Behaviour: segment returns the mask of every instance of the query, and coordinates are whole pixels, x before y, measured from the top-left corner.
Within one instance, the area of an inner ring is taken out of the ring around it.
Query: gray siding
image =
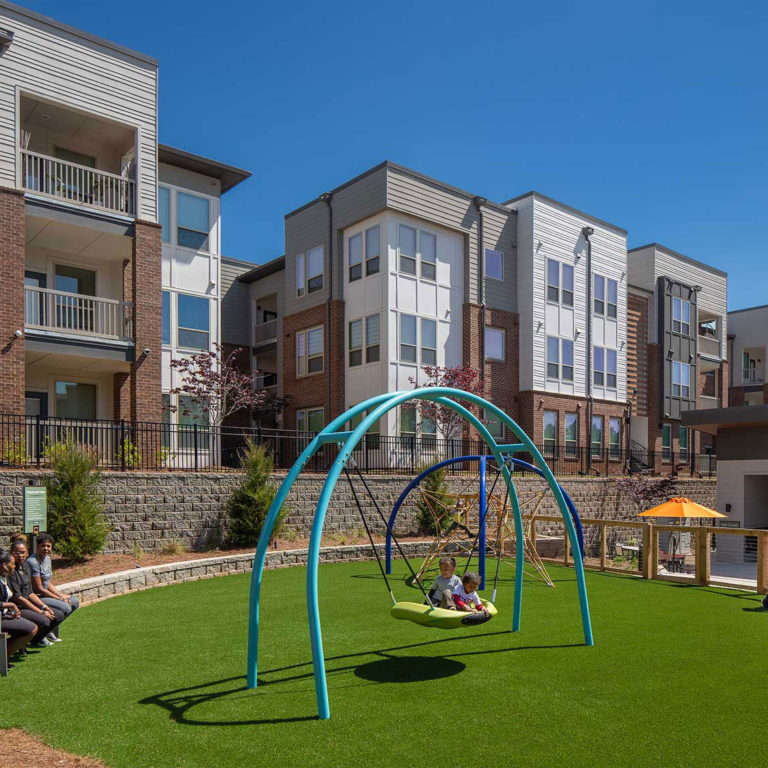
[[[511,312],[517,312],[517,213],[513,211],[503,213],[495,209],[483,207],[483,230],[484,248],[500,251],[504,254],[503,278],[502,282],[486,277],[485,284],[485,302],[488,307],[496,308]],[[470,256],[470,262],[475,260]]]
[[[285,219],[285,268],[284,277],[285,317],[317,305],[326,303],[329,299],[328,270],[329,261],[328,244],[329,225],[328,206],[322,202],[317,202]],[[297,255],[322,245],[324,249],[325,263],[323,289],[297,298],[296,285]]]
[[[220,271],[221,319],[221,337],[222,343],[250,347],[252,337],[251,326],[250,291],[248,285],[239,282],[237,278],[254,267],[245,265],[222,258]]]

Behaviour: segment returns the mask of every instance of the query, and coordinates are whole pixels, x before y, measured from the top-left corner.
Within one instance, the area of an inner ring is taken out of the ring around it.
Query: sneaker
[[[46,647],[52,645],[52,643],[44,637],[40,640],[33,643],[31,644],[35,647]]]
[[[52,633],[48,633],[45,638],[45,639],[49,641],[49,643],[56,643],[61,642],[61,638]]]

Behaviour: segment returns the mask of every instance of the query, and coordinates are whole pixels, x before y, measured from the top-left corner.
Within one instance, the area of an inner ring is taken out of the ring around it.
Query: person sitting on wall
[[[10,639],[7,646],[8,657],[12,657],[27,646],[34,638],[38,631],[37,625],[21,616],[21,612],[17,605],[12,601],[14,594],[9,582],[9,578],[13,570],[13,558],[10,552],[0,549],[0,608],[2,631],[10,635]],[[14,666],[9,664],[10,669]]]
[[[22,617],[36,624],[38,628],[34,645],[42,647],[48,646],[57,641],[56,632],[60,623],[64,618],[64,613],[57,608],[46,606],[34,592],[29,574],[24,567],[28,554],[26,543],[23,539],[14,538],[11,549],[15,564],[15,568],[9,579],[10,584],[14,594],[13,601],[20,609]]]
[[[37,539],[37,553],[29,556],[26,561],[24,566],[28,573],[34,591],[46,606],[57,609],[64,614],[64,619],[68,618],[71,613],[79,607],[79,602],[76,596],[63,594],[52,583],[52,569],[51,554],[54,542],[52,537],[48,534],[40,534]],[[57,627],[54,637],[56,642],[60,640]]]

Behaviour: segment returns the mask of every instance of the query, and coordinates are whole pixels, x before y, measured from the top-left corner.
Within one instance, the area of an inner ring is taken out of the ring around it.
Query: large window
[[[303,431],[318,432],[322,430],[324,426],[324,408],[316,408],[297,411],[297,431]]]
[[[55,381],[55,416],[62,418],[83,419],[93,420],[97,418],[97,385],[66,381]]]
[[[437,359],[437,323],[434,319],[421,318],[421,365],[436,365]]]
[[[436,236],[425,232],[419,232],[420,250],[420,274],[421,278],[433,281],[436,279]]]
[[[673,296],[672,301],[672,328],[673,332],[686,336],[690,336],[690,302]]]
[[[688,429],[680,426],[679,431],[679,455],[682,462],[689,459],[689,438],[690,434]]]
[[[618,310],[618,288],[617,281],[611,279],[607,279],[606,284],[607,299],[606,306],[606,313],[607,317],[615,319],[617,318]]]
[[[363,365],[363,350],[365,350],[365,363],[379,362],[380,356],[380,327],[379,315],[372,315],[362,319],[351,321],[349,325],[349,338],[348,342],[349,356],[349,367]]]
[[[577,457],[578,453],[578,413],[573,412],[565,413],[565,451],[566,457],[573,458]]]
[[[672,435],[671,424],[665,423],[662,427],[662,461],[670,461],[672,456]]]
[[[353,282],[362,278],[363,274],[363,234],[361,233],[349,238],[348,246],[349,250],[349,282]]]
[[[505,361],[505,333],[503,329],[493,328],[486,325],[484,342],[485,348],[485,358],[488,360]]]
[[[489,278],[501,281],[504,279],[503,266],[503,262],[504,254],[500,251],[489,249],[485,249],[485,276]]]
[[[416,275],[416,247],[417,229],[400,224],[399,229],[399,271],[412,275]]]
[[[573,340],[561,339],[551,336],[547,336],[547,378],[554,379],[559,379],[565,381],[573,381],[574,373],[574,363]]]
[[[208,199],[185,193],[177,192],[177,245],[202,251],[209,251],[210,216]]]
[[[365,318],[365,338],[366,364],[380,361],[380,319],[378,314],[369,316]]]
[[[613,319],[617,318],[617,309],[618,286],[617,281],[595,274],[593,277],[593,304],[594,314],[600,316],[605,316]]]
[[[162,344],[169,345],[171,344],[171,305],[172,297],[170,292],[166,291],[162,291]]]
[[[162,229],[162,242],[170,243],[171,239],[170,234],[170,189],[162,186],[158,188],[158,197],[159,219]]]
[[[558,429],[558,411],[545,410],[543,413],[543,445],[545,458],[554,458],[556,453]]]
[[[597,457],[602,456],[603,444],[604,421],[603,416],[593,416],[591,422],[591,436],[590,440],[591,446],[591,452],[592,456]]]
[[[417,275],[417,259],[420,263],[419,274],[421,278],[433,281],[436,279],[436,267],[437,257],[436,248],[437,240],[434,234],[401,224],[399,228],[399,241],[398,268],[400,272],[412,275]]]
[[[417,317],[408,315],[400,314],[400,360],[405,362],[417,363]]]
[[[203,406],[192,397],[187,395],[178,395],[178,417],[179,435],[182,449],[194,450],[194,427],[197,426],[197,447],[207,449],[209,437],[209,416]],[[188,434],[192,429],[193,435]]]
[[[366,276],[378,273],[380,270],[380,234],[379,225],[366,230],[365,237],[365,250]]]
[[[378,225],[349,238],[348,244],[349,256],[349,282],[353,282],[362,278],[363,274],[363,263],[365,263],[365,275],[369,276],[380,272],[380,231]]]
[[[593,381],[595,386],[604,386],[609,389],[617,389],[617,351],[614,349],[599,347],[594,347],[593,354]]]
[[[363,357],[363,322],[361,319],[352,321],[349,324],[348,344],[349,348],[348,365],[353,367],[362,365]]]
[[[321,373],[324,369],[324,330],[323,325],[296,333],[296,347],[297,361],[296,366],[297,376]]]
[[[412,407],[400,407],[400,434],[404,436],[413,436],[416,432],[417,416],[416,409]]]
[[[619,459],[621,455],[621,419],[612,416],[609,420],[609,457],[612,459]]]
[[[324,267],[324,250],[323,246],[319,246],[297,256],[297,296],[300,297],[323,289]]]
[[[691,366],[677,361],[672,361],[672,395],[677,397],[690,398],[690,376]]]
[[[205,298],[179,293],[177,299],[178,326],[177,331],[177,346],[181,348],[205,350],[209,350],[210,329],[209,300]]]
[[[547,259],[547,301],[557,303],[567,306],[573,306],[574,300],[574,271],[573,266],[561,263],[552,259]]]

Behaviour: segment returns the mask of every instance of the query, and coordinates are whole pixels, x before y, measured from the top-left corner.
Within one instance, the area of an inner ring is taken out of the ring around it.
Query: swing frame
[[[562,491],[541,454],[521,427],[496,406],[477,395],[449,387],[431,387],[379,395],[360,403],[334,419],[310,441],[283,481],[271,505],[261,532],[254,559],[250,590],[247,672],[247,688],[257,688],[259,610],[262,576],[267,551],[277,517],[294,483],[308,461],[320,447],[328,443],[339,443],[340,451],[329,470],[320,495],[313,521],[308,552],[307,585],[306,592],[314,677],[319,719],[328,719],[330,715],[318,599],[318,570],[321,538],[329,502],[337,481],[353,451],[368,429],[389,411],[411,400],[429,400],[454,410],[476,430],[501,468],[511,501],[514,518],[517,551],[521,553],[524,539],[521,512],[511,472],[507,468],[504,457],[517,452],[527,452],[541,470],[559,506],[573,551],[578,551],[578,536]],[[520,442],[499,445],[480,419],[457,400],[482,408],[503,423]],[[585,646],[594,645],[583,566],[580,558],[574,558]],[[518,557],[516,563],[512,632],[520,630],[524,557]],[[343,427],[358,414],[363,418],[354,430],[344,432]]]

